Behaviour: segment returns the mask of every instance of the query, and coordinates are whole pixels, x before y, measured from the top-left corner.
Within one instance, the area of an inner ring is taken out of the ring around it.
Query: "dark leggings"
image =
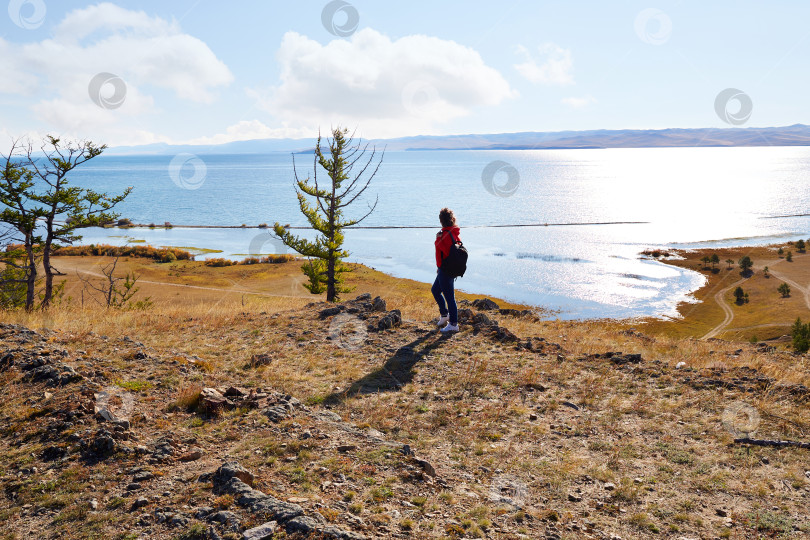
[[[439,308],[441,316],[448,316],[448,305],[449,307],[449,323],[454,326],[458,324],[458,320],[457,305],[454,296],[454,279],[448,276],[438,269],[438,273],[431,290]]]

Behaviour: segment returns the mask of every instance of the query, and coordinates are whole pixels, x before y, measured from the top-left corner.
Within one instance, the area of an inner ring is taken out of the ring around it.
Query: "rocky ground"
[[[0,513],[1,538],[230,539],[311,538],[638,538],[642,537],[713,538],[807,537],[810,533],[810,454],[805,448],[741,444],[734,439],[808,441],[808,387],[777,376],[769,365],[807,360],[763,345],[659,341],[634,330],[617,331],[583,347],[572,333],[546,326],[527,311],[503,310],[486,298],[461,306],[459,335],[443,336],[427,323],[409,320],[379,297],[364,296],[336,305],[312,304],[303,311],[246,314],[218,339],[259,338],[272,346],[256,346],[242,357],[212,355],[209,335],[181,350],[159,346],[154,332],[135,328],[132,337],[34,330],[13,324],[0,324],[0,433],[3,449]],[[708,368],[692,361],[696,351],[716,359]]]

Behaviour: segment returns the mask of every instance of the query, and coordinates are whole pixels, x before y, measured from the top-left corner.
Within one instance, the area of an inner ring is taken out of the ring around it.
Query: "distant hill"
[[[800,146],[810,145],[810,125],[796,124],[791,126],[758,128],[732,128],[722,129],[712,128],[645,130],[604,130],[455,135],[441,136],[418,136],[388,139],[376,139],[368,142],[394,150],[486,150],[541,149],[623,148],[668,147]],[[274,152],[310,152],[315,143],[315,139],[262,139],[234,142],[217,145],[171,145],[163,143],[138,146],[118,147],[109,149],[107,155],[171,155],[183,152],[198,154],[250,154]]]

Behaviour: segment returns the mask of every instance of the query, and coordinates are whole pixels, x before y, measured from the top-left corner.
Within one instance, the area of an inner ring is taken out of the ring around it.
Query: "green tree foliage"
[[[806,244],[804,240],[800,239],[795,244],[795,246],[799,252],[804,252],[806,249]]]
[[[788,262],[792,262],[793,258],[792,253],[792,251],[787,251],[785,258],[786,261]]]
[[[738,264],[743,274],[750,273],[754,263],[750,257],[746,255],[741,258],[738,262]]]
[[[313,178],[300,179],[294,165],[297,197],[300,209],[313,229],[318,233],[314,241],[295,236],[279,223],[274,223],[274,231],[288,247],[310,259],[301,269],[310,281],[303,285],[313,294],[326,293],[328,302],[338,301],[340,293],[350,292],[343,284],[342,274],[351,270],[342,261],[350,254],[342,248],[344,240],[343,229],[358,224],[375,210],[377,202],[369,206],[369,211],[359,219],[347,220],[343,218],[343,210],[356,201],[366,190],[379,169],[385,153],[377,157],[376,148],[372,148],[371,153],[367,158],[368,144],[355,143],[347,129],[337,127],[332,130],[331,137],[326,139],[328,154],[323,152],[320,133],[315,149]],[[328,180],[324,185],[319,184],[318,177],[319,168],[326,172]]]
[[[800,318],[797,318],[792,326],[791,331],[792,343],[796,352],[805,353],[810,349],[810,324],[803,324]]]
[[[130,193],[132,188],[127,188],[122,195],[112,196],[69,184],[68,175],[76,167],[98,156],[106,149],[106,145],[98,146],[89,141],[65,141],[47,135],[36,153],[31,143],[13,142],[11,151],[5,158],[5,166],[0,188],[0,221],[10,226],[15,233],[14,240],[22,245],[20,253],[24,258],[25,280],[27,286],[25,307],[29,310],[34,308],[34,292],[37,275],[36,257],[40,252],[45,280],[40,306],[45,308],[49,306],[56,292],[53,281],[58,272],[51,263],[52,249],[61,244],[71,244],[81,239],[77,230],[113,222],[120,216],[109,211]]]
[[[705,256],[701,258],[701,260],[703,263],[703,267],[706,268],[708,267],[711,261],[711,257],[707,256]]]
[[[738,286],[733,292],[734,298],[735,296],[736,303],[741,305],[747,301],[747,296],[742,287]]]
[[[777,290],[782,296],[783,297],[789,297],[790,295],[790,290],[791,292],[790,286],[786,283],[782,283],[777,289]]]
[[[718,255],[716,253],[711,255],[710,261],[713,267],[720,263],[720,259]]]
[[[733,267],[734,263],[733,259],[726,259],[725,261],[727,265],[729,270],[731,270]]]

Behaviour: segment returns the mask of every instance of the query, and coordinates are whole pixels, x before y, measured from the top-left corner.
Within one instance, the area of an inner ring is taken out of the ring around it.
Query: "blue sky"
[[[10,0],[7,14],[0,12],[0,130],[4,137],[52,133],[119,145],[157,142],[213,144],[233,140],[274,137],[306,137],[339,122],[356,128],[365,137],[439,134],[675,127],[729,127],[715,110],[715,97],[729,87],[749,95],[754,108],[742,126],[768,126],[810,122],[807,91],[810,81],[810,2],[697,1],[518,1],[344,2],[336,12],[332,34],[321,21],[326,1],[155,1],[96,3],[48,0]],[[356,29],[339,30],[356,15]],[[731,114],[740,103],[729,102]]]

